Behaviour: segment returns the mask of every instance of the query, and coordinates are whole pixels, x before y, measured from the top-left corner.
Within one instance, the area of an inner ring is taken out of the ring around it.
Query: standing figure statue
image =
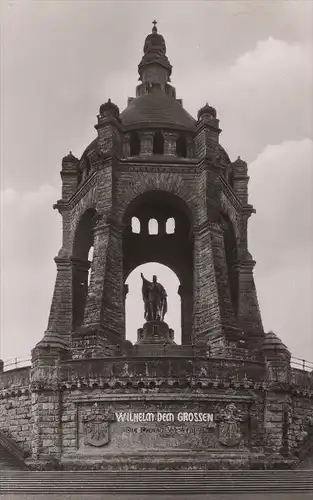
[[[143,282],[142,287],[142,294],[145,308],[144,309],[144,317],[146,321],[163,321],[165,315],[167,311],[167,294],[164,288],[161,284],[157,282],[157,278],[155,274],[153,277],[153,281],[151,282],[145,279],[142,272],[141,277]]]

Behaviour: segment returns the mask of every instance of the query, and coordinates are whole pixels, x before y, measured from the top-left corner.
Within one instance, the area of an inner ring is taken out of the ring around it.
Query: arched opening
[[[93,209],[88,209],[82,216],[77,227],[74,240],[72,262],[72,289],[73,311],[72,321],[73,329],[75,329],[81,325],[84,317],[84,313],[88,291],[88,285],[90,277],[90,262],[93,258],[93,235],[94,219],[97,212]]]
[[[158,221],[154,218],[153,218],[149,220],[148,227],[148,231],[149,235],[157,235],[158,233]]]
[[[153,141],[153,154],[159,155],[163,155],[164,153],[164,139],[163,134],[159,131],[158,131],[154,134]]]
[[[187,156],[187,146],[186,137],[182,134],[181,133],[176,141],[176,153],[178,157],[186,158]]]
[[[139,234],[141,230],[141,226],[140,221],[137,217],[132,217],[131,222],[132,233]]]
[[[171,217],[167,219],[166,224],[166,234],[174,234],[175,232],[175,219],[172,217]]]
[[[140,154],[140,140],[139,136],[137,132],[131,132],[130,137],[130,155],[132,156],[136,156]]]
[[[231,222],[228,217],[224,214],[222,217],[222,222],[224,241],[224,245],[227,268],[228,274],[229,286],[231,298],[235,315],[237,314],[238,308],[238,296],[239,292],[238,275],[237,267],[236,266],[238,257],[237,246],[237,242],[233,227]]]
[[[181,344],[181,300],[178,293],[180,283],[176,274],[168,267],[156,262],[149,262],[135,268],[128,276],[125,284],[129,286],[125,304],[126,314],[126,338],[134,343],[137,341],[137,330],[142,327],[145,322],[144,315],[144,305],[142,295],[142,283],[141,274],[142,272],[147,280],[152,281],[152,276],[157,275],[157,281],[163,285],[167,294],[168,310],[164,320],[174,331],[174,340],[177,344]]]
[[[139,266],[152,262],[157,262],[171,269],[176,275],[180,281],[179,294],[180,298],[181,332],[182,344],[186,345],[192,343],[193,327],[193,294],[194,290],[193,286],[194,272],[192,225],[192,214],[188,205],[179,197],[170,193],[161,191],[150,191],[138,196],[128,206],[123,218],[124,225],[123,240],[123,261],[124,283],[131,272]],[[142,225],[140,235],[136,235],[128,230],[132,217],[136,217],[140,220]],[[148,234],[148,222],[151,218],[157,220],[159,225],[159,232],[152,237]],[[166,233],[166,222],[169,218],[175,220],[175,232],[169,237]],[[138,328],[142,327],[141,323]]]

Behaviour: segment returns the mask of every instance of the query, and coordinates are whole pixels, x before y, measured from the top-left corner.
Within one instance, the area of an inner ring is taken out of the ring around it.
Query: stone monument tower
[[[117,348],[125,351],[125,281],[132,270],[144,262],[155,261],[168,265],[178,275],[180,286],[183,346],[202,345],[213,355],[232,356],[245,353],[262,339],[263,331],[253,277],[254,262],[247,248],[247,222],[254,209],[248,202],[248,186],[247,164],[239,158],[233,164],[219,142],[220,130],[216,110],[207,104],[199,110],[197,120],[187,113],[170,82],[172,67],[167,57],[165,41],[154,26],[144,45],[144,54],[138,67],[140,83],[136,89],[136,97],[128,99],[128,106],[122,113],[110,99],[100,107],[96,128],[98,137],[87,147],[80,160],[69,154],[62,161],[62,198],[55,206],[63,217],[63,245],[56,259],[57,275],[48,328],[36,351],[48,344],[75,358],[114,355]],[[149,235],[148,223],[153,218],[158,222],[158,235]],[[140,220],[140,233],[133,233],[131,223],[133,216]],[[166,234],[166,221],[171,218],[175,221],[174,233]],[[92,263],[87,258],[92,245],[94,249]]]
[[[220,129],[216,110],[207,103],[198,111],[197,119],[188,114],[171,83],[172,66],[166,54],[166,44],[154,21],[152,31],[145,39],[143,56],[138,67],[140,82],[123,112],[109,98],[100,108],[95,127],[96,137],[78,160],[71,152],[61,162],[62,195],[55,205],[63,220],[63,244],[56,258],[57,273],[47,330],[32,352],[32,366],[14,378],[18,388],[12,397],[22,397],[29,424],[24,435],[9,430],[12,438],[29,452],[28,466],[47,468],[199,468],[238,467],[253,468],[271,464],[293,466],[296,462],[296,452],[305,436],[297,426],[305,427],[312,411],[312,380],[309,375],[296,373],[290,368],[290,352],[274,333],[264,334],[253,276],[254,261],[247,247],[247,223],[254,210],[248,199],[248,181],[247,164],[240,157],[232,163],[219,141]],[[167,293],[156,277],[142,277],[142,323],[138,325],[138,339],[134,345],[125,338],[125,302],[128,276],[138,265],[156,261],[173,269],[180,281],[182,343],[178,346],[172,326],[166,323]],[[149,234],[150,219],[157,221],[158,234]],[[9,390],[10,381],[0,374],[2,389]],[[308,394],[295,397],[294,390],[305,386]],[[134,232],[132,222],[135,217],[140,227]],[[167,231],[169,219],[173,230]],[[9,416],[1,427],[6,428]]]

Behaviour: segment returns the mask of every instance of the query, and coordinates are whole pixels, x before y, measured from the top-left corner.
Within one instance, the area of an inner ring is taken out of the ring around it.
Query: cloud
[[[57,253],[61,245],[61,217],[56,211],[52,210],[52,205],[58,197],[60,191],[49,185],[42,185],[35,191],[20,193],[12,189],[6,189],[1,192],[1,321],[0,357],[8,358],[19,356],[28,356],[30,350],[41,337],[46,327],[55,279],[55,265],[52,259]]]
[[[256,260],[256,282],[265,328],[274,330],[290,348],[293,354],[313,359],[313,343],[312,339],[313,321],[312,299],[313,295],[313,175],[312,167],[313,159],[313,142],[309,138],[298,141],[287,141],[275,146],[267,146],[264,150],[249,167],[250,182],[249,187],[249,199],[256,209],[256,215],[252,215],[249,225],[249,245],[251,253]]]
[[[217,109],[222,130],[221,141],[228,151],[231,157],[236,158],[239,154],[250,162],[270,144],[278,144],[286,140],[297,140],[313,136],[312,108],[313,104],[313,51],[311,45],[292,43],[270,37],[268,39],[259,41],[253,50],[249,50],[238,57],[231,66],[219,68],[207,68],[200,80],[195,73],[184,79],[182,72],[184,68],[178,73],[181,79],[180,94],[186,95],[185,104],[194,113],[207,101]],[[190,93],[189,88],[197,88],[197,94]]]

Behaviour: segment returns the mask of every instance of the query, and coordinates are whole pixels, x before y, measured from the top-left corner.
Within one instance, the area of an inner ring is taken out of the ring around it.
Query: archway
[[[141,327],[144,323],[144,308],[142,296],[142,285],[141,272],[151,282],[153,274],[156,274],[158,281],[164,286],[167,293],[168,307],[168,311],[164,320],[174,331],[174,339],[177,344],[181,344],[181,300],[178,292],[180,284],[177,275],[168,267],[156,262],[149,262],[135,268],[128,276],[126,282],[128,286],[128,291],[125,302],[126,318],[126,338],[135,344],[137,337],[137,329]]]
[[[81,325],[84,318],[84,313],[88,292],[88,288],[90,276],[89,270],[90,268],[90,262],[93,257],[93,235],[94,219],[96,215],[96,209],[87,209],[81,217],[76,229],[73,247],[72,262],[72,281],[73,309],[72,322],[73,330],[77,328]]]
[[[192,340],[193,316],[193,249],[192,226],[189,208],[185,204],[180,198],[164,191],[151,191],[137,197],[129,206],[125,213],[124,222],[123,245],[123,262],[124,284],[130,274],[139,266],[153,262],[157,262],[170,269],[175,273],[180,283],[179,292],[180,297],[181,331],[181,344],[190,344]],[[132,221],[135,216],[139,220],[140,226],[140,233],[133,233],[132,228]],[[149,229],[149,222],[153,219],[157,225],[158,231],[153,233]],[[143,325],[141,319],[137,329]],[[150,278],[151,279],[153,274],[158,274],[152,271]],[[167,221],[171,221],[167,228]]]

